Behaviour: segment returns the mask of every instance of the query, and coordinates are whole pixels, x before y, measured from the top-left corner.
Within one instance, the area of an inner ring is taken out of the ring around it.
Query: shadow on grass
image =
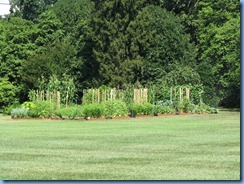
[[[219,108],[218,107],[219,111],[230,112],[240,112],[240,108]]]

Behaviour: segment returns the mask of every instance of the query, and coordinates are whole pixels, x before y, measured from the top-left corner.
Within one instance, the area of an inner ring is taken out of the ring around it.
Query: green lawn
[[[222,111],[218,114],[212,115],[174,115],[166,117],[156,117],[140,119],[129,119],[94,121],[75,121],[33,120],[12,120],[8,117],[0,117],[0,179],[3,180],[240,180],[240,113],[235,111]]]

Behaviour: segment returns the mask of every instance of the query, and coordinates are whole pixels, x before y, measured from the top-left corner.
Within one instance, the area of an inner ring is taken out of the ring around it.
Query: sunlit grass
[[[237,111],[220,111],[220,114],[208,115],[175,115],[164,117],[156,117],[141,119],[127,119],[95,121],[70,121],[38,120],[12,120],[8,117],[1,117],[0,122],[0,179],[5,180],[123,180],[240,180],[240,113]]]

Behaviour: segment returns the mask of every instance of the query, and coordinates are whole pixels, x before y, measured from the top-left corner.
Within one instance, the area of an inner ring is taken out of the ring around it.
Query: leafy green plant
[[[18,89],[18,88],[11,83],[8,78],[0,78],[0,108],[2,107],[6,107],[14,103],[18,102],[17,98],[16,97],[17,94],[19,90]]]
[[[182,106],[183,110],[182,108],[183,112],[188,113],[190,109],[191,104],[189,100],[185,97],[184,98],[182,104]]]
[[[92,104],[92,99],[93,95],[92,97],[92,91],[91,90],[87,90],[86,94],[84,96],[83,94],[82,103],[84,105]]]
[[[12,104],[8,106],[3,109],[3,114],[7,115],[11,115],[11,111],[16,108],[19,108],[20,106],[20,104],[16,103],[17,104]]]
[[[28,116],[28,109],[22,108],[14,108],[16,109],[12,109],[11,113],[11,117],[14,118],[27,118]]]
[[[25,102],[20,106],[22,107],[29,110],[32,109],[36,108],[36,105],[32,102]]]
[[[156,105],[154,105],[151,113],[152,116],[158,116],[160,110],[160,106]]]
[[[48,118],[54,117],[55,113],[55,104],[49,101],[37,101],[39,102],[35,102],[36,107],[32,109],[30,109],[29,114],[31,117],[35,117]]]
[[[160,114],[168,114],[172,113],[172,111],[171,107],[167,106],[157,106],[157,113]]]
[[[150,115],[152,111],[153,107],[153,105],[149,103],[146,103],[139,106],[141,106],[140,110],[142,111],[139,113],[146,115]]]
[[[200,104],[194,105],[195,104],[191,105],[190,111],[191,109],[191,112],[196,113],[202,114],[203,113],[218,113],[217,109],[216,108],[212,108],[204,103],[201,102]]]
[[[177,112],[177,114],[182,112],[183,110],[183,104],[178,101],[173,101],[172,104],[172,106],[175,111],[176,114]]]
[[[101,104],[90,104],[83,106],[83,112],[85,117],[99,118],[103,116],[104,114],[105,109],[103,105]]]
[[[66,107],[55,110],[55,115],[56,115],[61,118],[65,118],[74,119],[79,117],[83,117],[84,116],[83,114],[82,107],[80,106],[73,106],[69,107]]]
[[[140,106],[139,105],[134,103],[130,103],[128,106],[129,112],[131,117],[136,117],[140,111]]]
[[[150,103],[140,104],[132,103],[127,107],[129,107],[129,111],[131,115],[131,116],[142,115],[150,115],[152,113],[154,106]]]
[[[128,114],[128,107],[127,109],[126,103],[120,100],[109,100],[104,103],[105,107],[105,116],[106,118],[110,118],[116,116],[123,116]]]

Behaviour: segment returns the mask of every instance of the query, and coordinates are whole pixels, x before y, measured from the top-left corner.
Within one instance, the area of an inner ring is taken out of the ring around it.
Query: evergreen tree
[[[138,68],[140,68],[141,64],[140,58],[135,55],[131,49],[131,36],[128,29],[131,22],[135,20],[136,17],[143,7],[153,3],[158,3],[154,1],[149,1],[117,0],[115,1],[109,0],[106,1],[95,1],[95,5],[96,11],[94,14],[91,24],[92,30],[92,40],[94,44],[93,49],[93,53],[95,57],[95,60],[90,62],[96,62],[99,69],[98,70],[100,78],[99,83],[102,84],[108,84],[113,87],[117,86],[121,86],[127,83],[133,83],[137,81]]]
[[[10,4],[11,6],[10,10],[11,14],[12,15],[28,20],[34,21],[38,21],[38,16],[45,11],[51,6],[57,2],[59,0],[10,0]]]
[[[194,56],[195,58],[195,51],[194,46],[190,44],[190,40],[189,36],[185,34],[183,27],[180,22],[179,18],[164,9],[163,9],[158,6],[148,6],[143,8],[134,21],[130,25],[131,42],[130,47],[133,53],[138,55],[133,57],[142,58],[143,62],[143,66],[142,70],[143,76],[142,82],[145,84],[150,81],[154,81],[154,83],[161,82],[165,77],[168,73],[174,70],[179,67],[189,66],[190,67],[195,67]]]

